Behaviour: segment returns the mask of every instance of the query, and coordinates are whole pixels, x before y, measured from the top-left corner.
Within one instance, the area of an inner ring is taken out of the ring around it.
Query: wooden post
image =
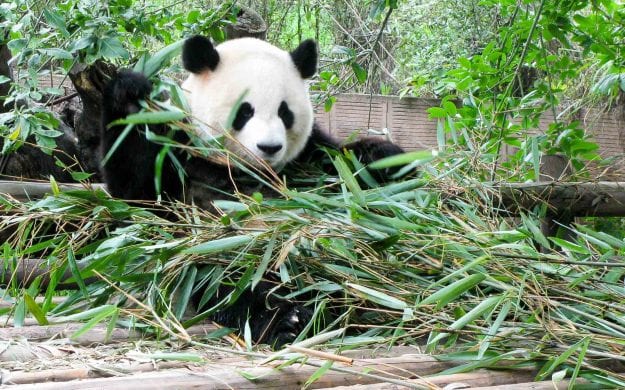
[[[559,155],[545,155],[541,157],[539,182],[556,182],[567,179],[572,173],[570,162],[566,157]],[[559,237],[565,239],[570,239],[572,235],[570,230],[566,228],[574,222],[574,217],[568,208],[564,207],[558,210],[554,215],[549,215],[544,218],[541,224],[541,230],[544,236],[549,237]]]

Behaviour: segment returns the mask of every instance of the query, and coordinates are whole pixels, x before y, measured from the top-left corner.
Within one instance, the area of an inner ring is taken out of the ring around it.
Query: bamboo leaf
[[[325,374],[332,366],[334,362],[331,360],[327,360],[307,379],[304,385],[305,388],[307,388],[315,382],[325,375]]]
[[[216,253],[230,250],[238,248],[251,242],[256,238],[256,235],[251,234],[247,235],[232,236],[209,241],[193,246],[182,251],[185,254],[201,254],[203,255]]]
[[[479,272],[459,280],[436,292],[422,300],[417,306],[422,306],[437,302],[436,309],[438,310],[467,291],[483,281],[487,277]]]
[[[347,286],[355,289],[359,291],[364,297],[364,298],[381,305],[387,307],[394,309],[403,310],[407,308],[407,304],[401,300],[388,295],[379,291],[363,286],[352,283],[346,283]]]
[[[116,120],[110,123],[109,126],[147,124],[159,124],[180,121],[186,118],[187,114],[182,111],[176,110],[171,110],[167,111],[147,111],[131,114],[124,118]]]
[[[26,306],[30,312],[36,319],[39,325],[47,325],[48,321],[44,313],[32,297],[28,294],[24,294],[24,301]]]
[[[85,298],[88,298],[89,296],[85,283],[83,279],[75,258],[74,253],[70,246],[67,251],[67,262],[72,274],[75,281],[78,285],[81,292]]]
[[[106,305],[100,307],[98,311],[94,312],[94,314],[88,322],[83,326],[71,335],[70,339],[75,339],[79,337],[91,329],[100,322],[106,318],[115,314],[118,310],[117,306],[111,305]]]

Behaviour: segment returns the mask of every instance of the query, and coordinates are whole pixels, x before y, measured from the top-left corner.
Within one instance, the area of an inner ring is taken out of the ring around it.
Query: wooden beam
[[[10,328],[11,327],[0,328],[0,339],[5,340],[19,340],[24,339],[30,341],[40,341],[63,338],[71,338],[73,334],[84,326],[84,323],[77,323],[65,323],[42,326],[30,326]],[[112,342],[123,342],[133,340],[139,340],[150,336],[145,333],[135,329],[121,328],[114,328],[109,338],[107,338],[107,330],[105,325],[97,325],[72,340],[77,344],[83,345],[100,344],[104,344]],[[202,336],[218,329],[218,325],[208,324],[190,326],[186,331],[190,336]]]
[[[318,370],[316,366],[296,364],[282,368],[268,366],[250,367],[249,363],[242,362],[241,366],[232,365],[207,367],[195,367],[191,369],[169,370],[161,372],[141,373],[126,377],[101,378],[80,380],[58,383],[41,383],[29,385],[22,385],[19,389],[48,390],[76,390],[90,388],[106,390],[132,388],[133,390],[158,388],[163,390],[184,388],[213,389],[293,389],[302,387],[314,372]],[[362,384],[376,383],[381,381],[365,374],[382,376],[400,381],[404,378],[431,375],[453,366],[452,362],[443,362],[427,355],[405,355],[400,357],[357,360],[351,367],[336,363],[333,367],[345,369],[341,371],[327,371],[324,376],[310,386],[310,388],[320,388],[350,385],[357,383]],[[318,366],[323,364],[323,361],[310,361]]]
[[[487,185],[500,198],[501,208],[510,212],[517,212],[522,209],[531,209],[544,203],[548,204],[553,215],[561,215],[566,212],[573,216],[625,216],[625,182],[536,182],[534,183],[500,183]]]
[[[50,280],[50,270],[48,266],[48,262],[44,259],[36,258],[26,258],[18,260],[15,269],[9,261],[9,266],[0,269],[0,284],[5,285],[10,283],[13,277],[19,286],[28,287],[37,277],[41,277],[40,285],[41,289],[47,287]],[[75,282],[65,282],[74,276],[69,268],[64,273],[58,286],[60,288],[70,289],[78,287]],[[95,276],[84,280],[87,283],[98,280]]]
[[[18,200],[22,201],[41,198],[53,192],[49,182],[21,181],[0,180],[0,194],[6,194]],[[59,183],[59,189],[63,191],[86,189],[84,185],[76,183]],[[105,189],[104,185],[99,183],[90,184],[94,188],[98,188]]]
[[[442,388],[454,383],[454,388],[473,388],[479,386],[497,386],[511,384],[522,383],[530,381],[535,377],[537,371],[533,370],[503,370],[499,371],[489,370],[479,370],[469,373],[433,376],[408,381],[416,386],[428,388]],[[410,388],[388,383],[379,383],[376,384],[344,386],[322,389],[325,390],[401,390]]]

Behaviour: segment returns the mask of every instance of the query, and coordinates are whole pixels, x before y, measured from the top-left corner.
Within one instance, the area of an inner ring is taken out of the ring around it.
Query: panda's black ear
[[[298,47],[290,53],[292,59],[296,67],[299,71],[302,77],[306,79],[311,77],[316,73],[318,57],[317,45],[315,41],[311,39],[309,39],[300,43]]]
[[[184,43],[182,53],[182,59],[184,68],[191,73],[200,73],[207,70],[214,70],[217,66],[219,62],[219,54],[211,42],[207,37],[198,35],[188,38]]]

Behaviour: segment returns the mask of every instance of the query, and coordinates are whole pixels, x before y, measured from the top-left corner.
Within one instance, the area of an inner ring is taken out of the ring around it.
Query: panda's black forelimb
[[[321,168],[328,174],[336,174],[333,164],[327,158],[326,149],[341,151],[345,150],[352,151],[361,164],[366,165],[383,158],[403,153],[405,152],[401,147],[394,143],[380,138],[367,137],[345,144],[341,143],[326,132],[320,129],[316,123],[315,123],[310,137],[304,149],[296,160],[297,163],[309,164],[310,163],[321,164]],[[389,181],[391,177],[396,171],[396,169],[386,169],[384,170],[371,170],[370,172],[378,182],[383,183]]]
[[[269,344],[275,348],[280,348],[285,344],[293,342],[304,329],[312,318],[312,309],[294,302],[278,298],[274,294],[284,295],[287,291],[273,291],[274,283],[267,281],[261,281],[253,291],[248,287],[233,304],[214,313],[210,318],[222,326],[234,329],[243,334],[247,322],[250,328],[250,334],[253,342]],[[223,287],[217,292],[218,297],[212,298],[206,306],[210,307],[233,290]],[[206,307],[199,307],[202,292],[192,295],[193,304],[200,311]]]
[[[152,90],[152,84],[143,74],[122,69],[107,85],[103,92],[103,105],[101,133],[102,156],[112,153],[100,168],[109,192],[115,197],[130,200],[155,200],[157,196],[154,176],[156,159],[163,146],[150,141],[146,138],[144,127],[137,125],[126,134],[126,125],[110,125],[116,120],[124,118],[139,111],[141,107],[140,102],[148,97]],[[174,166],[167,158],[163,165],[161,177],[161,191],[172,197],[179,197],[182,192],[182,187]],[[149,130],[160,135],[166,134],[169,130],[165,125],[150,125]],[[125,136],[122,142],[117,142],[120,136]],[[183,136],[182,131],[178,137]],[[181,139],[176,141],[185,142]]]

